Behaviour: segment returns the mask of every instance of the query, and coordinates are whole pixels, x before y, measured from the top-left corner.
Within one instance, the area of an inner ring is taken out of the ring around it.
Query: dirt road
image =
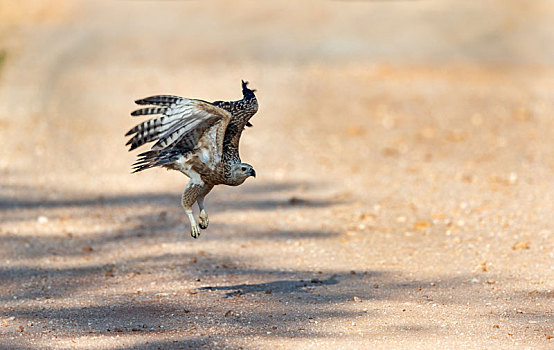
[[[463,5],[459,2],[403,1],[234,2],[76,1],[0,1],[0,49],[5,55],[0,71],[0,349],[47,349],[312,348],[322,349],[461,348],[552,348],[554,343],[554,242],[552,209],[554,204],[554,44],[554,5],[546,1],[517,2],[489,1]],[[261,108],[242,137],[241,158],[255,167],[258,177],[237,188],[216,188],[206,200],[211,224],[198,240],[191,239],[179,198],[187,179],[162,169],[129,175],[135,155],[126,151],[123,133],[137,121],[128,116],[134,99],[164,92],[209,100],[240,99],[240,79],[249,80],[257,92]]]

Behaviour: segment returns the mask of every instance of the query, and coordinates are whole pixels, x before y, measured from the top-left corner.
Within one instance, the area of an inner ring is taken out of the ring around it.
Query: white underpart
[[[202,149],[199,154],[199,159],[204,163],[208,163],[210,159],[210,155],[208,150],[206,149]]]
[[[198,152],[198,156],[201,161],[213,170],[215,170],[216,164],[221,161],[221,157],[217,148],[217,133],[220,126],[219,124],[215,124],[207,130],[199,141],[197,146]]]
[[[192,169],[192,167],[188,162],[190,159],[190,157],[186,157],[181,155],[175,162],[174,164],[178,167],[178,169],[188,177],[190,178],[193,184],[204,185],[204,183],[198,173]]]

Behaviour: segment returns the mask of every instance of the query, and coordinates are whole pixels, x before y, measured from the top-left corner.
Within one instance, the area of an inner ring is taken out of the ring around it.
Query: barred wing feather
[[[158,107],[148,107],[139,109],[131,113],[134,116],[158,114],[162,115],[143,122],[128,131],[126,136],[132,136],[127,143],[132,150],[150,142],[156,141],[148,153],[148,158],[167,153],[162,151],[171,151],[173,157],[176,149],[182,154],[193,151],[199,155],[201,160],[210,163],[210,167],[222,157],[224,133],[232,116],[228,112],[205,101],[164,95],[148,97],[135,102],[140,105],[152,104]],[[151,166],[165,165],[160,163],[158,158],[157,164]]]

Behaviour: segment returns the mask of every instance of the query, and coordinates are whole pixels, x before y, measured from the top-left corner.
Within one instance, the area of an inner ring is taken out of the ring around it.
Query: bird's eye
[[[247,169],[247,168],[243,166],[242,168],[241,166],[241,169],[242,171],[246,171]]]

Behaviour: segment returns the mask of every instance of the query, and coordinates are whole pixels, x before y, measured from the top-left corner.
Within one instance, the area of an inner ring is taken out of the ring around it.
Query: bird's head
[[[231,179],[233,183],[233,184],[238,185],[242,184],[248,177],[253,176],[251,177],[256,177],[256,173],[252,166],[246,163],[240,163],[238,164],[234,164],[231,169]]]
[[[252,90],[247,87],[248,83],[247,81],[242,80],[242,90],[243,96],[246,100],[247,99],[255,98],[254,92],[257,90],[253,89]]]

